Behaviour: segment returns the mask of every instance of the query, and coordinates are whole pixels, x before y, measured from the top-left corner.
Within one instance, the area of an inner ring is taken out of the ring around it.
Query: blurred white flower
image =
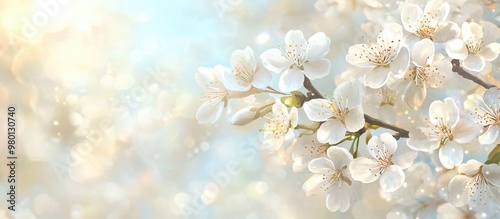
[[[327,151],[327,157],[317,158],[311,161],[308,166],[310,171],[314,173],[304,184],[302,188],[306,193],[307,196],[325,193],[327,194],[326,201],[326,205],[329,210],[333,212],[339,211],[344,212],[349,209],[351,200],[355,191],[353,183],[349,177],[351,177],[346,167],[353,158],[351,154],[344,148],[332,146]]]
[[[367,148],[370,157],[359,157],[353,160],[349,165],[349,169],[354,180],[364,183],[372,183],[380,177],[380,184],[383,191],[388,192],[393,192],[400,188],[405,181],[405,175],[403,170],[411,166],[417,155],[417,152],[411,151],[397,150],[398,146],[396,139],[390,133],[383,133],[379,137],[375,136],[370,139],[368,143]]]
[[[423,38],[428,38],[435,42],[442,43],[450,40],[455,39],[459,36],[460,28],[456,23],[446,21],[450,10],[450,6],[448,3],[441,0],[432,0],[427,2],[427,3],[423,12],[421,7],[417,5],[409,3],[405,4],[401,12],[401,18],[404,28],[412,34],[406,37],[405,40],[410,47],[413,43]]]
[[[389,87],[397,90],[402,90],[405,102],[413,109],[417,109],[421,106],[425,99],[427,94],[427,87],[437,88],[443,86],[445,81],[449,80],[453,75],[451,62],[439,53],[435,54],[435,48],[433,42],[428,39],[424,39],[415,43],[411,51],[411,65],[404,74],[396,75],[388,84]]]
[[[355,132],[363,128],[365,123],[363,110],[361,106],[361,90],[352,82],[343,82],[334,91],[333,97],[331,100],[323,99],[314,99],[304,103],[303,107],[306,114],[309,119],[316,122],[323,122],[317,132],[317,137],[320,142],[334,144],[339,142],[344,138],[347,131],[351,132]]]
[[[473,22],[467,23],[465,21],[462,25],[462,39],[456,39],[452,40],[446,44],[446,51],[451,58],[461,60],[461,66],[466,69],[474,72],[478,72],[484,69],[486,61],[491,61],[495,60],[500,52],[500,43],[492,42],[487,45],[484,45],[483,38],[483,28],[480,24]]]
[[[386,87],[388,86],[384,86],[380,88],[375,90],[365,86],[366,91],[366,95],[363,96],[365,101],[363,105],[365,113],[386,122],[393,124],[397,123],[397,115],[396,110],[401,109],[401,105],[402,101],[400,101],[401,97],[398,91],[392,90]]]
[[[272,113],[265,117],[269,120],[264,124],[264,128],[260,131],[264,132],[264,136],[263,147],[271,151],[276,151],[282,147],[285,143],[295,138],[294,129],[297,125],[298,121],[298,117],[297,108],[292,107],[289,113],[285,105],[278,100],[272,107]]]
[[[327,150],[331,145],[327,143],[321,143],[317,140],[315,135],[306,135],[300,138],[299,137],[297,144],[296,144],[292,155],[293,163],[293,171],[298,172],[306,169],[310,161],[316,158],[325,157]]]
[[[247,47],[243,50],[237,50],[232,53],[231,60],[232,71],[225,71],[224,76],[225,84],[228,89],[238,91],[246,91],[250,90],[253,86],[257,88],[265,88],[267,84],[272,78],[271,74],[262,66],[258,62],[255,58],[253,50],[249,47]]]
[[[481,144],[491,144],[497,140],[500,130],[500,91],[496,88],[489,88],[484,94],[482,98],[480,95],[475,94],[469,95],[467,99],[464,103],[465,109],[469,111],[474,121],[481,126],[485,127],[486,131],[480,135],[478,139]]]
[[[411,130],[407,142],[408,146],[415,150],[429,152],[439,149],[439,159],[443,166],[448,169],[451,169],[461,164],[464,156],[462,145],[471,141],[477,136],[478,132],[477,128],[470,120],[460,120],[459,110],[454,100],[448,97],[443,101],[437,100],[431,103],[429,110],[429,120],[426,119],[427,127],[418,127],[414,130]]]
[[[448,187],[449,191],[449,202],[456,207],[461,207],[465,205],[468,205],[473,208],[486,206],[492,202],[497,205],[500,204],[500,166],[497,164],[484,164],[473,159],[467,162],[467,163],[460,165],[458,169],[459,175],[455,176],[450,182]]]
[[[362,44],[357,44],[350,47],[346,56],[347,62],[358,67],[370,69],[363,77],[364,85],[376,89],[381,87],[386,84],[390,73],[397,74],[403,73],[408,68],[409,60],[408,51],[405,49],[401,50],[402,45],[400,42],[403,36],[402,27],[396,23],[390,23],[384,27],[383,31],[378,35],[376,43]]]
[[[254,107],[245,107],[236,112],[233,116],[231,122],[231,124],[241,126],[248,124],[253,121],[255,120],[258,115],[259,111],[258,108]]]
[[[196,114],[196,117],[200,124],[204,124],[209,123],[213,124],[219,119],[223,111],[223,108],[227,105],[228,97],[228,90],[224,86],[221,80],[221,76],[223,71],[224,71],[222,66],[215,66],[214,68],[210,68],[202,67],[198,68],[198,72],[196,76],[196,80],[198,84],[203,90],[204,102],[199,108]]]
[[[355,8],[355,1],[353,0],[317,0],[314,6],[316,10],[325,12],[325,17],[330,17],[330,16],[339,14],[344,13],[348,13],[354,10]]]
[[[283,92],[288,92],[300,89],[302,87],[304,80],[304,75],[312,80],[324,77],[330,72],[330,61],[323,57],[329,52],[330,46],[330,39],[324,33],[319,32],[310,37],[306,42],[302,32],[298,30],[290,30],[285,37],[285,49],[270,49],[266,51],[260,56],[262,60],[264,67],[273,72],[278,73],[282,72],[279,82],[279,87]]]

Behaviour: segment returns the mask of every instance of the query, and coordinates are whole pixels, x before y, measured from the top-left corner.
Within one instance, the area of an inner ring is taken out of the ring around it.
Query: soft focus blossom
[[[446,20],[447,19],[450,9],[449,3],[438,0],[431,0],[427,2],[423,12],[421,7],[417,5],[409,3],[405,4],[401,12],[401,18],[404,28],[412,34],[406,37],[406,41],[408,45],[413,45],[418,39],[427,38],[435,42],[442,43],[455,39],[459,36],[460,29],[457,24]]]
[[[258,88],[262,88],[266,87],[271,79],[271,75],[255,58],[253,51],[250,47],[247,47],[243,50],[237,50],[232,53],[231,60],[232,71],[225,71],[224,77],[225,81],[225,85],[228,89],[238,91],[246,91],[250,90],[253,86]]]
[[[403,36],[402,27],[396,23],[386,24],[383,30],[378,36],[376,42],[367,44],[357,44],[350,47],[346,59],[349,63],[358,67],[364,68],[368,69],[363,78],[364,85],[373,88],[379,88],[386,84],[387,80],[389,79],[390,73],[399,74],[403,72],[407,69],[409,61],[408,51],[405,49],[401,49],[402,45],[400,42]]]
[[[327,153],[327,149],[330,148],[330,144],[326,143],[321,143],[317,140],[315,135],[307,135],[300,138],[295,146],[292,156],[293,162],[293,171],[298,172],[306,169],[310,161],[317,158],[325,157]]]
[[[203,90],[204,102],[199,108],[196,115],[197,120],[202,124],[209,123],[215,123],[219,119],[228,100],[228,91],[225,87],[221,80],[221,75],[224,70],[222,66],[217,66],[213,68],[208,68],[202,67],[198,68],[198,73],[196,76],[196,80],[198,84]]]
[[[431,152],[435,150],[439,150],[439,159],[443,166],[450,169],[461,164],[464,156],[464,151],[461,145],[469,142],[476,137],[478,133],[477,128],[471,121],[464,119],[460,120],[459,110],[454,100],[450,98],[445,98],[443,102],[439,100],[432,102],[429,108],[429,119],[426,121],[427,127],[418,127],[409,133],[410,137],[407,141],[408,146],[419,151]]]
[[[447,43],[446,47],[446,51],[451,58],[461,60],[462,67],[466,69],[474,72],[478,72],[483,70],[485,66],[485,61],[491,61],[495,60],[500,52],[500,44],[496,42],[485,42],[489,44],[485,44],[483,40],[483,28],[480,24],[473,22],[464,22],[462,25],[462,39],[454,39]],[[498,27],[496,29],[491,31],[498,31]]]
[[[391,135],[387,133],[384,133],[379,136],[372,137],[368,143],[367,148],[370,157],[359,157],[355,159],[350,163],[349,168],[350,171],[354,180],[364,183],[370,183],[380,178],[380,187],[386,192],[394,192],[402,186],[405,181],[405,174],[403,170],[411,166],[417,155],[416,151],[408,151],[404,153],[400,153],[401,149],[398,151],[398,144],[395,138]]]
[[[302,32],[298,30],[290,30],[285,37],[285,44],[284,48],[276,49],[269,49],[260,56],[262,60],[264,67],[273,72],[278,73],[282,73],[279,82],[279,87],[282,91],[287,92],[297,90],[302,87],[304,80],[304,76],[312,80],[325,77],[330,71],[330,61],[323,57],[329,52],[330,46],[330,38],[320,31],[312,36],[306,41]]]
[[[350,206],[350,202],[353,197],[354,191],[353,185],[347,166],[353,158],[351,154],[346,149],[334,146],[327,149],[327,157],[317,158],[311,161],[308,166],[310,171],[315,174],[304,183],[302,188],[308,196],[324,193],[326,192],[327,195],[326,200],[326,205],[329,210],[334,212],[336,211],[345,212]]]
[[[491,88],[486,91],[482,97],[476,94],[469,95],[467,99],[464,104],[466,109],[469,111],[471,116],[476,123],[484,127],[485,131],[480,135],[478,139],[481,144],[491,144],[497,140],[500,130],[500,90],[497,88]]]
[[[442,55],[438,53],[435,53],[435,47],[431,40],[427,39],[424,39],[415,43],[411,51],[411,64],[407,71],[404,74],[396,75],[393,83],[389,82],[388,86],[394,89],[400,90],[403,94],[405,102],[412,108],[417,109],[422,105],[427,95],[427,87],[436,88],[444,87],[442,86],[446,84],[442,82],[449,81],[453,75],[451,62]]]
[[[324,11],[325,15],[325,17],[329,17],[331,16],[350,12],[354,10],[355,2],[355,0],[317,0],[314,5],[315,9],[319,11]]]
[[[309,119],[316,122],[323,122],[317,132],[318,142],[334,144],[339,142],[344,138],[347,131],[351,132],[355,132],[363,128],[365,120],[361,104],[360,89],[352,82],[344,82],[337,87],[334,92],[332,100],[322,99],[314,99],[305,103],[303,107],[306,114]]]
[[[284,104],[278,101],[272,106],[272,113],[267,115],[268,120],[261,131],[264,132],[264,139],[263,144],[264,148],[274,151],[279,149],[287,142],[295,138],[294,129],[297,125],[298,120],[297,109],[298,108],[292,107],[289,113]]]

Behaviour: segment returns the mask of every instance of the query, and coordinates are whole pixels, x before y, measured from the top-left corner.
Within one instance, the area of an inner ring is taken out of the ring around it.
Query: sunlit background
[[[201,90],[195,82],[197,67],[211,67],[218,64],[229,66],[231,51],[251,46],[257,54],[281,44],[285,33],[291,29],[300,29],[308,36],[318,31],[325,32],[332,40],[329,58],[332,62],[332,74],[317,83],[323,92],[332,93],[335,81],[346,68],[345,53],[348,47],[361,39],[361,25],[366,19],[360,9],[328,16],[314,8],[315,0],[200,0],[178,1],[152,0],[34,0],[1,0],[0,8],[0,115],[6,114],[7,105],[13,104],[17,107],[18,147],[16,218],[296,218],[349,217],[384,216],[392,200],[377,196],[360,199],[353,203],[351,214],[330,213],[325,206],[324,197],[307,197],[301,187],[310,174],[293,172],[287,161],[261,150],[258,129],[263,123],[256,122],[241,129],[230,125],[230,113],[237,109],[230,108],[215,125],[199,125],[194,117],[200,104]],[[3,200],[0,204],[0,218],[15,218]],[[7,168],[2,163],[0,187],[5,199]],[[8,151],[2,147],[0,154],[3,161]],[[5,132],[0,132],[2,142],[6,141]],[[1,125],[5,124],[6,116],[0,116]],[[386,7],[399,7],[395,4]]]

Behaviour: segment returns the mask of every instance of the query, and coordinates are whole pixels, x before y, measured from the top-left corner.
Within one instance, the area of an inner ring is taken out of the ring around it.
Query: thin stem
[[[288,95],[288,94],[281,92],[269,86],[265,87],[269,90],[263,90],[266,92],[275,94]]]
[[[464,78],[470,80],[479,85],[487,89],[494,87],[497,87],[494,85],[489,83],[482,80],[476,76],[464,70],[460,65],[460,61],[456,59],[453,59],[451,62],[453,66],[452,69],[452,71],[457,73]]]

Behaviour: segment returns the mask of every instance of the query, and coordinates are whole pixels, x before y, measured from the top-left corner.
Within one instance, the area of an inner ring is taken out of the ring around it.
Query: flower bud
[[[258,110],[257,108],[253,108],[247,107],[248,108],[244,108],[236,112],[232,118],[231,123],[234,125],[242,126],[248,124],[254,120],[258,117]]]

